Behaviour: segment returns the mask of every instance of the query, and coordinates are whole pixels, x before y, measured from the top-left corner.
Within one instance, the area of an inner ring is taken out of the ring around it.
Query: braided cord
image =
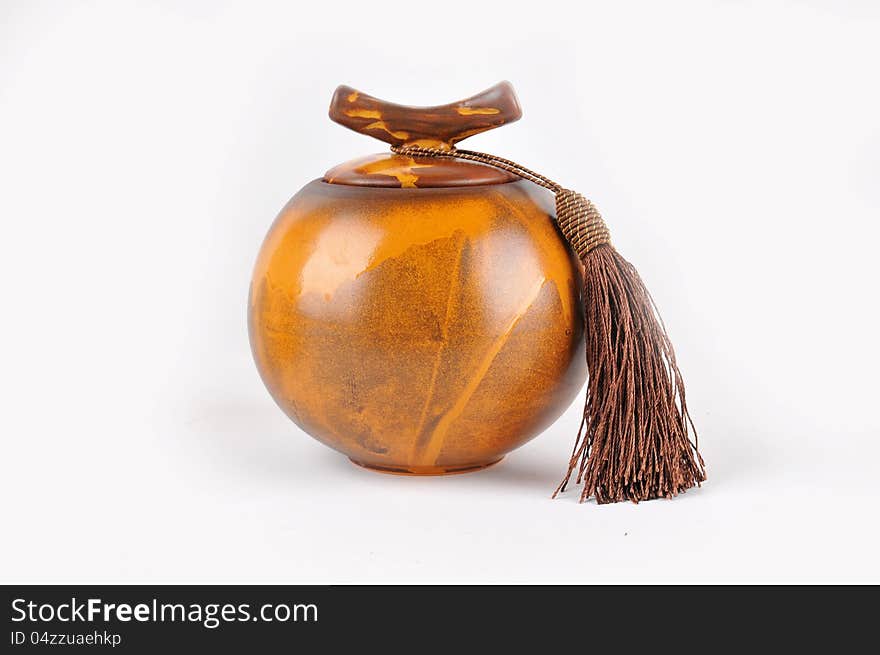
[[[391,150],[397,154],[421,157],[434,157],[467,160],[494,166],[552,191],[556,197],[556,218],[558,226],[574,251],[583,259],[587,254],[598,246],[610,243],[610,233],[599,212],[591,202],[579,193],[566,189],[550,179],[513,161],[490,154],[473,151],[456,149],[446,150],[415,146],[392,146]]]

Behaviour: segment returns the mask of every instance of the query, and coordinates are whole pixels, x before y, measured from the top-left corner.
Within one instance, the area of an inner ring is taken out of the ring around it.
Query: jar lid
[[[332,120],[357,132],[368,135],[395,146],[414,146],[450,150],[462,139],[518,120],[522,114],[518,100],[511,84],[505,81],[466,99],[453,103],[431,107],[411,107],[380,100],[344,85],[337,88],[331,101],[329,115]],[[355,159],[330,169],[323,178],[327,183],[374,187],[431,188],[499,184],[518,180],[515,175],[485,164],[456,159],[411,157],[388,152]]]

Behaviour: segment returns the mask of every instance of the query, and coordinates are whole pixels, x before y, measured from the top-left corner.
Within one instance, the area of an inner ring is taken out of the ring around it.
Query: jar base
[[[359,467],[372,471],[386,474],[412,476],[434,476],[453,475],[473,472],[482,470],[490,467],[501,461],[504,457],[502,456],[495,460],[485,463],[460,466],[381,466],[363,463],[349,457],[351,462]]]

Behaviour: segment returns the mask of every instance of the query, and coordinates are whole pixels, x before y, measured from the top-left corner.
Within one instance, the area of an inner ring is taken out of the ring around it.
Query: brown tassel
[[[671,342],[651,297],[635,268],[612,247],[607,226],[591,202],[573,191],[557,190],[557,222],[583,265],[583,298],[589,383],[583,418],[567,474],[553,496],[564,490],[576,467],[578,484],[582,482],[581,502],[593,495],[599,504],[629,500],[635,502],[661,497],[671,497],[705,480],[704,464],[695,444],[688,437],[688,427],[694,428],[687,410],[684,386]]]
[[[582,421],[566,475],[552,496],[564,491],[576,468],[576,483],[583,483],[580,502],[592,497],[600,504],[629,500],[635,502],[662,497],[670,498],[706,480],[704,464],[697,447],[696,432],[687,409],[684,385],[671,343],[655,305],[635,268],[613,248],[605,222],[589,200],[514,162],[491,155],[469,151],[394,146],[392,150],[415,156],[452,157],[482,162],[507,170],[553,191],[556,195],[557,224],[582,265],[588,389]],[[689,428],[694,430],[694,443],[689,439]]]

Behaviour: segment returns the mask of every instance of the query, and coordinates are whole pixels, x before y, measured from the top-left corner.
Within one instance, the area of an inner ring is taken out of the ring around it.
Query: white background
[[[880,232],[880,9],[872,2],[343,2],[153,2],[1,2],[0,9],[0,277],[2,281],[0,579],[4,582],[737,582],[880,581],[877,255]],[[385,147],[331,123],[325,115],[333,87],[344,82],[386,99],[412,104],[448,103],[502,80],[512,80],[525,111],[520,123],[468,140],[468,146],[514,158],[589,195],[605,213],[620,251],[637,264],[662,309],[683,367],[709,473],[709,483],[672,501],[604,506],[548,499],[569,453],[580,410],[578,403],[549,430],[490,471],[446,478],[412,479],[364,472],[300,432],[273,404],[252,365],[245,325],[247,286],[257,249],[276,212],[299,187],[341,161]]]

